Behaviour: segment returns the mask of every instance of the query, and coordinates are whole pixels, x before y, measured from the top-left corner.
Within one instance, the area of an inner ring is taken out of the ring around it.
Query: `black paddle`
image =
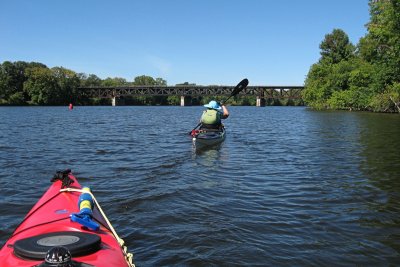
[[[246,78],[241,81],[241,82],[237,84],[232,92],[228,98],[221,102],[221,104],[225,103],[233,96],[235,96],[245,88],[246,88],[249,82],[247,78]],[[201,121],[194,129],[187,134],[191,134],[197,128],[201,125]]]
[[[246,88],[249,82],[247,78],[244,79],[238,84],[236,86],[229,97],[220,103],[222,104],[226,102],[233,96],[235,96],[245,88]]]

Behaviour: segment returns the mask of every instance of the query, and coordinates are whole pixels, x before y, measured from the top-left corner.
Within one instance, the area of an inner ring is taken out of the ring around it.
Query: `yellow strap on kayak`
[[[133,262],[133,254],[128,252],[127,247],[123,244],[125,244],[124,240],[120,238],[113,227],[97,201],[95,197],[92,193],[92,192],[86,190],[71,188],[66,188],[64,189],[60,189],[60,192],[75,192],[86,193],[90,194],[94,202],[101,214],[105,220],[110,230],[118,242],[123,252],[126,261],[130,267],[135,267],[135,265]]]

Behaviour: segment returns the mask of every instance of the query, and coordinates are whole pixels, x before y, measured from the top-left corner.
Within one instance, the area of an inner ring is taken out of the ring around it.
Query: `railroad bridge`
[[[235,87],[233,86],[208,86],[186,85],[179,85],[175,86],[138,86],[104,87],[80,87],[81,93],[85,96],[92,98],[111,98],[113,106],[118,105],[118,99],[123,96],[163,96],[176,95],[181,97],[181,106],[185,106],[185,96],[202,96],[206,95],[225,96],[229,96]],[[239,95],[248,96],[256,96],[256,106],[262,106],[266,99],[302,99],[301,92],[304,88],[304,86],[249,86],[239,93]]]

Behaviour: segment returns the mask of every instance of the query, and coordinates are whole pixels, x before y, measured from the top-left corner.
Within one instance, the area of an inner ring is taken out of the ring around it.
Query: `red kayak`
[[[111,225],[92,194],[88,188],[82,188],[75,177],[71,174],[70,170],[56,172],[50,187],[25,217],[0,251],[0,267],[13,266],[36,266],[40,267],[51,266],[66,266],[70,267],[81,266],[111,267],[124,266],[133,267],[132,254],[128,253],[122,239],[120,239]]]

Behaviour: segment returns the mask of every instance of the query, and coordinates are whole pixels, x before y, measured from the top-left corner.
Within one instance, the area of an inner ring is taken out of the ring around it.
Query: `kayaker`
[[[216,101],[213,100],[203,106],[207,108],[207,109],[203,111],[200,121],[201,123],[200,129],[220,129],[222,126],[221,120],[224,119],[228,118],[229,114],[229,112],[225,105],[221,105]]]

